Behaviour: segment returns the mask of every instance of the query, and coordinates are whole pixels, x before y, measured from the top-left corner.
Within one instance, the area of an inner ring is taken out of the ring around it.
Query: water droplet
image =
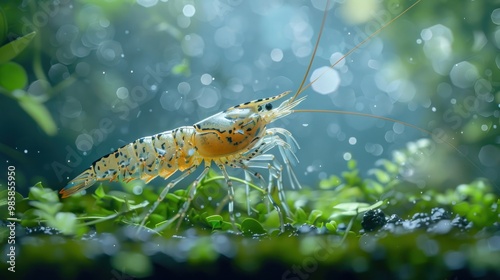
[[[350,143],[348,144],[355,145],[357,143],[357,139],[354,137],[350,137],[348,141]]]
[[[202,75],[200,79],[202,84],[205,85],[210,85],[212,83],[213,79],[213,77],[209,74],[206,73]]]
[[[142,6],[147,8],[150,7],[151,7],[157,4],[158,2],[158,0],[137,0],[137,3]]]
[[[129,94],[129,92],[127,88],[125,87],[119,87],[116,92],[117,97],[120,99],[124,99],[128,98]]]
[[[184,16],[189,17],[195,16],[194,15],[196,11],[195,7],[193,5],[189,4],[188,4],[183,7],[183,12]]]
[[[312,85],[313,90],[321,94],[325,95],[333,92],[338,89],[340,83],[340,79],[339,75],[337,71],[326,66],[323,66],[313,71],[312,76],[311,74],[310,82],[314,82]]]
[[[500,8],[498,8],[494,10],[493,11],[491,14],[491,19],[494,24],[499,25],[500,25]]]
[[[348,152],[346,152],[346,154],[345,152],[343,156],[344,160],[345,160],[347,161],[352,159],[352,154]]]
[[[276,48],[272,50],[270,55],[272,60],[276,62],[280,62],[283,58],[283,51],[280,49]]]
[[[336,52],[331,55],[329,60],[331,65],[336,64],[334,67],[334,68],[338,69],[343,67],[345,64],[345,58],[342,57],[345,55],[339,52]]]

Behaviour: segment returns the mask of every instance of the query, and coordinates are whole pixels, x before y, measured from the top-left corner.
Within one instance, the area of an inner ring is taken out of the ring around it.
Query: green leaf
[[[29,199],[33,201],[48,202],[54,203],[55,202],[59,202],[59,198],[55,191],[50,189],[45,189],[39,181],[36,185],[30,188],[29,197]]]
[[[330,189],[334,188],[338,186],[342,183],[341,179],[337,176],[336,175],[332,175],[327,179],[321,180],[319,185],[320,189]]]
[[[302,208],[298,207],[296,210],[295,214],[295,218],[297,223],[303,223],[307,221],[307,216],[305,212]]]
[[[356,160],[352,159],[347,162],[347,166],[349,170],[355,170],[357,166],[357,164]]]
[[[263,227],[257,220],[250,218],[246,218],[241,224],[241,229],[244,235],[249,236],[267,234],[266,230]]]
[[[375,168],[370,170],[369,170],[368,174],[374,174],[379,182],[384,184],[388,183],[391,179],[391,178],[388,173],[383,170]]]
[[[77,223],[76,216],[75,214],[67,212],[60,212],[55,215],[55,219],[51,219],[48,225],[58,229],[59,230],[64,234],[71,235],[75,233]]]
[[[185,58],[182,62],[172,67],[172,73],[176,75],[181,75],[181,74],[187,77],[188,76],[191,74],[190,69],[188,61]]]
[[[63,207],[62,203],[57,203],[53,204],[49,202],[31,201],[30,200],[30,205],[31,205],[36,208],[37,208],[43,212],[45,213],[42,215],[40,213],[39,216],[42,216],[45,214],[54,215]]]
[[[102,186],[103,185],[99,185],[97,189],[95,190],[95,194],[98,198],[102,198],[106,196],[106,195]]]
[[[206,221],[212,226],[212,229],[219,228],[221,227],[221,224],[223,220],[223,217],[219,215],[214,215],[206,217]]]
[[[13,62],[8,62],[6,63],[0,64],[0,86],[10,92],[11,92],[17,89],[23,89],[26,85],[28,80],[26,72],[22,66],[17,63]]]
[[[32,97],[26,94],[22,94],[21,96],[17,97],[19,104],[38,124],[46,134],[51,135],[55,135],[57,131],[56,125],[51,115],[46,107],[42,104]]]
[[[319,210],[315,210],[317,209],[313,210],[312,210],[309,216],[308,220],[310,224],[314,224],[318,218],[319,219],[322,216],[323,212]]]
[[[325,225],[328,231],[332,232],[336,232],[337,230],[337,223],[335,221],[331,221],[325,224]]]
[[[333,207],[336,211],[337,210],[341,211],[341,214],[348,216],[353,216],[360,213],[380,207],[383,203],[383,201],[380,201],[376,203],[371,205],[367,203],[354,202],[344,203],[337,204],[337,205]]]
[[[26,48],[26,47],[31,41],[36,34],[36,32],[32,32],[11,42],[1,47],[0,48],[0,63],[2,63],[7,62],[14,58]]]

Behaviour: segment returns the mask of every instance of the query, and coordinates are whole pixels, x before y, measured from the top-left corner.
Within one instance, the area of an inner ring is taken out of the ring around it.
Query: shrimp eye
[[[271,103],[267,103],[265,106],[266,110],[270,111],[270,109],[271,111],[273,107]]]

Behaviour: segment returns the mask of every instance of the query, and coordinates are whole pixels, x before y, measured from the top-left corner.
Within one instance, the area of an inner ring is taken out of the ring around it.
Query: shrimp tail
[[[62,195],[62,198],[65,198],[74,194],[75,193],[85,189],[91,186],[97,181],[95,171],[94,173],[93,167],[90,167],[68,183],[63,189],[61,189],[59,193]]]

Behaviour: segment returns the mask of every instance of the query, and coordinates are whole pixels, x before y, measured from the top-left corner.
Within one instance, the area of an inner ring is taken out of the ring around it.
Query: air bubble
[[[189,4],[188,4],[183,7],[183,12],[184,16],[189,17],[195,16],[194,15],[196,11],[195,7],[193,5]]]
[[[183,39],[181,43],[181,47],[183,51],[186,55],[194,57],[201,56],[202,56],[204,51],[205,45],[205,43],[202,37],[196,34],[192,33],[193,34],[186,35]]]
[[[357,143],[357,139],[354,137],[350,137],[348,141],[350,143],[348,144],[355,145]]]
[[[348,152],[346,152],[346,154],[345,152],[343,156],[344,160],[345,160],[347,161],[352,159],[352,154]]]
[[[203,85],[210,85],[212,82],[213,81],[213,77],[209,74],[206,73],[202,75],[200,80]]]
[[[345,64],[345,58],[342,57],[345,55],[339,52],[336,52],[331,55],[329,60],[331,65],[336,64],[334,67],[335,68],[342,68]]]
[[[177,87],[178,92],[181,94],[186,95],[190,92],[191,88],[190,84],[186,82],[181,82]]]
[[[326,66],[323,66],[313,71],[312,76],[311,74],[310,82],[313,83],[312,86],[313,90],[321,94],[325,95],[333,92],[337,90],[340,84],[340,79],[339,75],[337,71]]]
[[[500,25],[500,8],[498,8],[494,10],[493,11],[491,14],[491,19],[494,24],[499,25]]]
[[[121,87],[117,89],[116,94],[119,99],[124,99],[128,98],[129,94],[129,92],[127,88],[125,87]]]
[[[142,6],[148,8],[154,6],[158,3],[158,0],[137,0],[137,3]]]
[[[275,62],[280,62],[283,58],[283,51],[280,49],[276,48],[272,50],[270,55],[272,60]]]
[[[75,144],[78,150],[82,151],[82,152],[91,150],[94,143],[93,144],[93,139],[89,134],[83,133],[79,135],[75,141]]]
[[[199,106],[207,109],[216,106],[220,99],[220,95],[219,94],[215,89],[207,87],[203,87],[205,88],[200,89],[201,94],[199,98],[197,100]]]

